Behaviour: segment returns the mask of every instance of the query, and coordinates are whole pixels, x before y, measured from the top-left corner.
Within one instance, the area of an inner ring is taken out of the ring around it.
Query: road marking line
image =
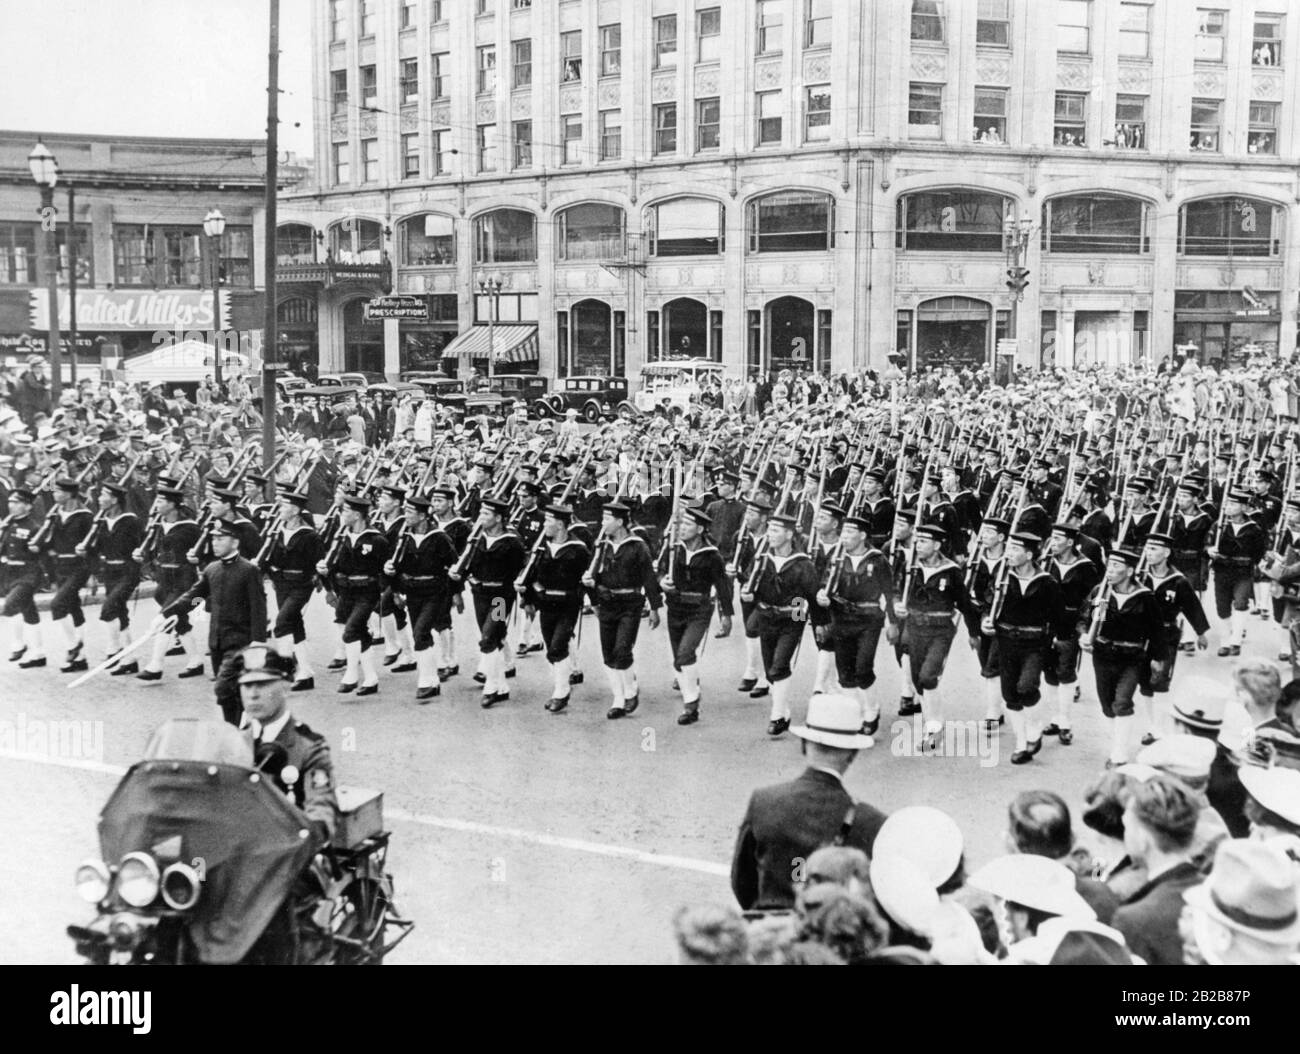
[[[725,877],[731,873],[726,865],[699,859],[651,852],[634,848],[487,824],[471,821],[413,813],[396,806],[389,805],[385,814],[391,819],[423,826],[476,834],[602,856]],[[60,758],[0,750],[0,760],[22,761],[120,776],[127,771],[126,767],[93,760]]]

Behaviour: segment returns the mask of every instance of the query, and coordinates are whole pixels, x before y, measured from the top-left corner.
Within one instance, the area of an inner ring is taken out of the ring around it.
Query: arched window
[[[650,256],[669,257],[703,255],[717,255],[725,250],[725,206],[711,199],[691,197],[679,197],[653,205],[648,211],[650,235]]]
[[[1044,203],[1042,230],[1042,247],[1046,252],[1091,254],[1137,254],[1149,251],[1147,228],[1148,205],[1141,200],[1112,194],[1089,193],[1055,198]]]
[[[331,225],[329,232],[329,244],[333,258],[339,263],[367,264],[383,262],[383,226],[375,221],[351,217]]]
[[[829,195],[806,191],[783,191],[763,196],[748,203],[747,226],[750,253],[823,251],[834,248],[834,203]]]
[[[436,266],[456,263],[454,220],[449,216],[432,213],[405,218],[399,225],[400,263],[405,266]]]
[[[277,229],[276,236],[277,264],[310,264],[316,262],[315,257],[316,248],[314,227],[304,224],[282,224]]]
[[[1266,201],[1242,197],[1221,197],[1186,203],[1180,211],[1180,252],[1187,255],[1230,256],[1275,256],[1279,254],[1283,227],[1281,209]]]
[[[291,297],[280,302],[277,306],[277,319],[281,326],[315,326],[317,322],[317,305],[315,300],[307,297]]]
[[[537,259],[536,236],[536,219],[531,213],[514,209],[498,209],[474,218],[475,261],[479,264],[533,262]]]
[[[622,259],[625,254],[624,226],[625,222],[624,212],[619,206],[595,202],[575,205],[560,212],[556,219],[558,232],[557,245],[558,258],[562,260],[599,260]]]
[[[944,188],[907,194],[898,199],[896,248],[915,251],[980,252],[1001,252],[1003,248],[1003,226],[1011,200],[1001,195],[962,188]]]

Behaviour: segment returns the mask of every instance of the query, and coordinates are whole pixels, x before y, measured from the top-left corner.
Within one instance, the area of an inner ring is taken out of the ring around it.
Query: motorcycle
[[[339,786],[339,823],[329,846],[293,801],[291,791],[298,774],[277,744],[255,750],[238,730],[220,721],[172,719],[153,732],[143,759],[127,770],[98,819],[101,858],[87,861],[76,870],[76,892],[98,911],[91,923],[66,927],[79,955],[94,964],[184,964],[377,965],[409,934],[414,924],[395,911],[392,876],[385,871],[390,834],[382,826],[382,794]]]

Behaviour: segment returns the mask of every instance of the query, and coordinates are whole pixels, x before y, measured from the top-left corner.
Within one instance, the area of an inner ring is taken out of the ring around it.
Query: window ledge
[[[754,56],[755,60],[779,58],[783,56],[783,51],[768,51],[770,52],[758,53]]]
[[[831,51],[832,46],[829,42],[825,44],[821,44],[806,46],[802,49],[806,53],[810,52],[819,53]]]

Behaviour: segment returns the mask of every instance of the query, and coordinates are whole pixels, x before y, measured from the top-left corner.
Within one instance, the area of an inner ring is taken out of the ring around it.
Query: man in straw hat
[[[830,843],[851,846],[870,853],[876,836],[885,820],[884,813],[853,798],[844,786],[844,775],[861,749],[873,746],[872,738],[861,733],[861,709],[857,700],[842,694],[820,694],[810,700],[805,723],[791,730],[800,740],[809,767],[794,781],[759,789],[751,797],[739,831],[731,869],[731,886],[742,909],[782,909],[794,907],[795,897],[793,883],[814,850]]]
[[[1182,895],[1186,905],[1178,923],[1184,964],[1232,965],[1295,965],[1300,947],[1300,914],[1297,903],[1296,863],[1279,848],[1270,842],[1250,840],[1227,840],[1220,845],[1207,881],[1187,888]]]

